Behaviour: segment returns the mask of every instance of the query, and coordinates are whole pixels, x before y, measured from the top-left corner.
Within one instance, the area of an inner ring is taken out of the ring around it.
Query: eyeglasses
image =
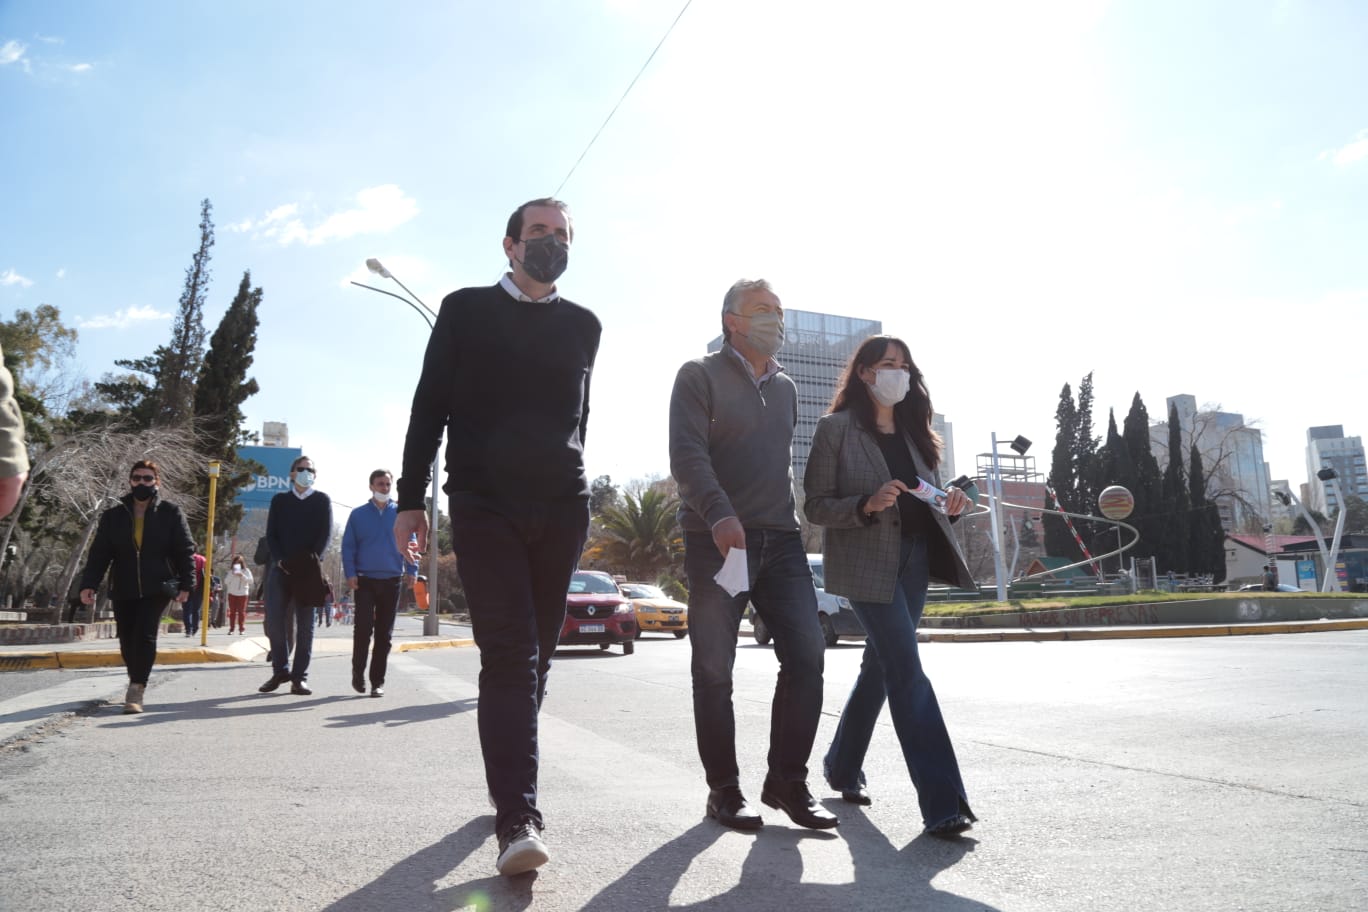
[[[138,475],[131,475],[130,478],[132,482],[143,482],[154,483],[156,480],[156,475],[144,475],[140,474]]]

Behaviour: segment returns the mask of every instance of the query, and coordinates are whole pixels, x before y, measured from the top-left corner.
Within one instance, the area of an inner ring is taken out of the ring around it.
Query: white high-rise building
[[[1338,512],[1345,497],[1355,496],[1368,501],[1368,469],[1365,465],[1365,451],[1360,436],[1345,437],[1342,425],[1311,427],[1307,432],[1307,444],[1308,506],[1329,518]],[[1337,477],[1332,481],[1322,481],[1317,474],[1326,467],[1335,469]]]
[[[1199,411],[1194,396],[1181,394],[1166,399],[1165,420],[1150,427],[1151,448],[1162,469],[1168,465],[1168,413],[1175,408],[1182,433],[1184,452],[1180,455],[1185,473],[1189,468],[1189,451],[1195,441],[1202,458],[1208,496],[1216,499],[1225,531],[1259,531],[1271,518],[1270,478],[1262,447],[1262,431],[1246,426],[1241,414],[1216,411]]]

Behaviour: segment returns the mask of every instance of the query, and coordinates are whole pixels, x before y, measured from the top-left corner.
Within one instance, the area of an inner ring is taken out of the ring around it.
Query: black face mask
[[[157,495],[158,489],[155,484],[136,484],[132,486],[132,493],[135,500],[140,501],[146,501],[151,499]]]
[[[563,274],[567,267],[569,246],[553,234],[525,240],[525,251],[522,265],[528,276],[538,283],[552,284]]]

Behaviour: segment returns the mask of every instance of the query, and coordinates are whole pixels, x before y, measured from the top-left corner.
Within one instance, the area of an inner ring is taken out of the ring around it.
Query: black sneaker
[[[525,820],[516,824],[499,837],[500,852],[496,864],[497,871],[502,875],[511,876],[531,871],[549,861],[549,854],[546,846],[540,835],[540,828],[533,822]]]

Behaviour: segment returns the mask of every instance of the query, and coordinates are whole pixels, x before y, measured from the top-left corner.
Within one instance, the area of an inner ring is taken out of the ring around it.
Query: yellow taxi
[[[625,582],[620,584],[623,595],[631,601],[636,614],[639,639],[643,632],[671,633],[677,638],[684,638],[687,634],[687,606],[668,597],[658,586],[642,583]]]

